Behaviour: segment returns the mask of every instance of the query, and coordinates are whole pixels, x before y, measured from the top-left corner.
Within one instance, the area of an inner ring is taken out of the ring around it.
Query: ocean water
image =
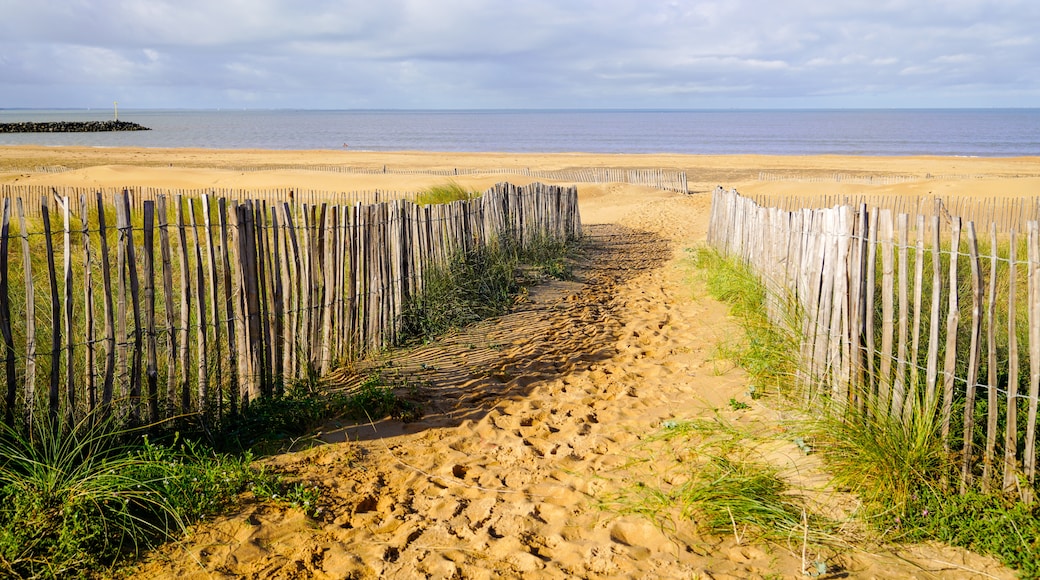
[[[140,132],[45,134],[0,134],[0,144],[226,148],[237,149],[349,149],[380,151],[409,150],[433,151],[741,154],[851,154],[855,155],[1040,156],[1040,109],[887,109],[883,110],[742,110],[634,111],[610,110],[336,111],[294,110],[120,110],[119,120],[137,122],[153,130]],[[113,118],[112,110],[0,110],[0,122],[105,120]]]

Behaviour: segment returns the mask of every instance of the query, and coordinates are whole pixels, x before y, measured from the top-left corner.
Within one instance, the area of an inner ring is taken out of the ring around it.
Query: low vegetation
[[[913,399],[902,420],[894,420],[866,400],[861,408],[839,413],[822,405],[813,411],[824,418],[805,422],[801,427],[805,438],[811,440],[832,472],[836,488],[855,492],[864,502],[861,518],[889,540],[902,541],[936,540],[996,557],[1026,578],[1040,578],[1040,508],[996,493],[986,494],[976,491],[959,492],[955,477],[959,466],[957,457],[944,447],[934,403]],[[723,353],[748,370],[753,384],[778,386],[777,393],[798,395],[793,372],[797,367],[793,356],[798,352],[795,331],[770,327],[765,316],[765,292],[746,266],[709,250],[697,250],[694,258],[704,273],[711,295],[730,304],[734,316],[745,328],[746,339]],[[786,400],[780,396],[775,403],[783,406]]]
[[[407,305],[404,320],[404,340],[428,340],[477,321],[502,314],[512,305],[523,287],[547,278],[564,279],[570,275],[573,247],[566,243],[541,237],[523,247],[513,239],[502,239],[485,247],[458,254],[444,267],[427,272],[424,278],[422,294]]]
[[[168,445],[155,444],[139,433],[117,431],[111,423],[89,419],[77,424],[48,426],[26,434],[4,426],[0,432],[0,545],[0,575],[7,577],[42,578],[77,577],[111,566],[122,557],[167,539],[170,535],[180,533],[186,524],[214,513],[234,502],[237,495],[258,483],[269,489],[278,485],[262,473],[249,467],[249,456],[237,457],[212,453],[203,446],[181,440]]]
[[[466,188],[454,181],[447,182],[449,183],[432,186],[419,192],[416,198],[416,204],[423,206],[450,203],[456,201],[470,200],[478,198],[481,194],[476,190],[470,188]]]
[[[695,419],[665,421],[658,432],[651,435],[644,442],[646,456],[672,456],[676,458],[674,468],[667,473],[657,473],[661,481],[640,481],[603,502],[602,507],[623,513],[639,513],[651,519],[664,528],[673,528],[685,522],[694,523],[700,530],[716,535],[732,535],[738,543],[763,541],[784,545],[805,545],[815,555],[820,553],[820,545],[828,542],[837,524],[813,513],[804,498],[780,475],[779,471],[757,455],[757,447],[769,439],[716,417],[712,420]]]
[[[398,396],[393,387],[374,375],[349,394],[332,394],[296,386],[283,396],[254,402],[244,413],[206,441],[151,427],[152,438],[145,429],[121,430],[112,422],[92,416],[75,425],[61,424],[36,428],[30,434],[0,425],[0,577],[31,578],[91,577],[183,532],[186,526],[235,505],[246,491],[258,499],[291,505],[313,515],[319,503],[319,491],[285,479],[253,462],[254,452],[268,453],[286,450],[315,427],[333,417],[379,418],[417,412],[417,405]]]
[[[122,564],[143,550],[181,534],[188,525],[227,509],[248,492],[260,500],[286,503],[314,515],[319,501],[318,490],[283,479],[252,462],[255,453],[265,454],[290,450],[331,418],[370,420],[391,416],[410,421],[422,415],[418,403],[401,394],[407,387],[387,381],[377,373],[349,392],[329,392],[313,377],[286,386],[280,396],[253,401],[236,417],[205,428],[184,417],[175,423],[179,432],[166,425],[127,430],[93,415],[76,424],[41,425],[30,431],[0,425],[0,577],[31,578],[95,577]],[[506,311],[526,284],[550,277],[568,276],[571,247],[546,240],[524,249],[507,240],[490,248],[459,256],[446,268],[429,276],[423,297],[410,306],[407,322],[413,339],[429,339],[448,330]],[[471,194],[452,186],[449,197]]]
[[[719,357],[736,363],[748,372],[751,384],[749,391],[754,398],[765,392],[788,392],[793,384],[798,365],[797,359],[799,335],[796,315],[792,314],[788,323],[781,327],[772,324],[766,315],[765,308],[766,294],[765,289],[746,265],[723,257],[716,252],[702,249],[693,252],[692,256],[694,264],[702,275],[709,294],[730,306],[730,313],[739,323],[744,331],[744,336],[720,346]]]

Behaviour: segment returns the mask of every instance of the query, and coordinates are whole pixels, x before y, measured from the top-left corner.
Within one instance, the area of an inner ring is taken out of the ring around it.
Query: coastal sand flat
[[[717,355],[717,347],[738,333],[723,306],[710,299],[693,277],[685,249],[704,243],[710,201],[705,194],[681,195],[625,184],[578,184],[587,246],[575,279],[536,287],[511,313],[421,347],[384,355],[359,367],[410,380],[426,403],[424,419],[410,423],[387,420],[355,425],[328,424],[319,436],[325,444],[263,460],[273,469],[323,489],[322,513],[314,520],[293,509],[247,501],[237,512],[197,526],[188,538],[149,555],[134,578],[804,578],[802,544],[797,537],[784,546],[755,543],[738,534],[708,537],[673,513],[656,522],[638,515],[619,513],[615,499],[638,482],[662,486],[681,479],[672,450],[652,440],[667,420],[716,419],[754,435],[754,456],[774,464],[838,517],[855,509],[855,500],[829,491],[817,455],[806,457],[784,436],[783,413],[746,397],[746,376]],[[996,178],[936,179],[933,184],[984,197],[1027,189],[1040,171],[1038,160],[837,158],[827,157],[530,155],[320,152],[197,152],[75,149],[67,152],[45,148],[0,148],[0,182],[107,185],[229,186],[246,181],[255,186],[299,186],[304,177],[331,189],[406,188],[444,182],[437,177],[324,175],[295,170],[229,175],[227,170],[189,170],[168,166],[205,162],[208,167],[242,167],[248,163],[382,163],[428,167],[567,167],[600,166],[683,168],[690,172],[691,190],[706,192],[717,184],[762,192],[848,193],[840,183],[757,182],[759,171],[823,175],[840,171],[988,175]],[[827,548],[810,548],[807,561],[825,557],[842,578],[1010,578],[1014,576],[991,559],[937,545],[891,547],[855,535]],[[34,167],[33,163],[83,168],[59,174],[4,174],[2,167]],[[329,377],[330,388],[357,383],[357,374],[341,370]],[[483,186],[515,176],[458,178],[465,185]],[[915,193],[920,182],[886,187],[886,193]],[[752,403],[749,410],[733,410],[727,403],[732,397]],[[135,162],[165,169],[134,169]]]

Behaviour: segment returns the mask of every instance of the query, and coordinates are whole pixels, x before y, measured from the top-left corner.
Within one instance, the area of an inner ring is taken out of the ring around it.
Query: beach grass
[[[420,191],[416,197],[416,203],[421,206],[451,203],[457,201],[463,201],[475,199],[480,197],[481,193],[474,189],[465,187],[454,181],[449,182],[428,187]]]
[[[788,383],[774,403],[781,407],[792,406],[819,418],[800,421],[796,428],[814,441],[814,450],[820,453],[838,489],[852,491],[865,503],[859,517],[887,538],[897,541],[939,541],[994,556],[1026,578],[1040,578],[1040,508],[997,493],[986,494],[970,489],[962,493],[954,482],[960,459],[944,445],[935,400],[923,396],[909,396],[906,414],[897,420],[877,401],[866,400],[862,409],[826,407],[820,399],[812,409],[804,409],[805,394],[801,394],[791,371],[798,348],[791,349],[790,332],[782,328],[768,330],[761,284],[747,266],[734,259],[726,259],[707,249],[698,252],[698,265],[705,269],[711,295],[730,304],[735,318],[744,328],[745,337],[732,351],[734,360],[748,371],[753,380],[762,380],[762,369],[782,369],[779,373],[767,370],[765,379]],[[976,421],[985,421],[985,400],[980,400]],[[1007,274],[998,270],[998,284],[1007,285]],[[910,393],[924,393],[923,385],[909,385]],[[953,410],[954,420],[963,413],[963,402]]]
[[[140,433],[122,430],[109,421],[92,416],[73,425],[63,424],[40,425],[28,434],[5,426],[0,431],[0,456],[5,457],[0,472],[0,568],[4,576],[30,578],[60,578],[85,575],[111,567],[117,563],[182,532],[189,523],[222,510],[236,501],[238,494],[257,483],[269,488],[278,485],[250,467],[250,458],[216,454],[191,441],[176,441],[168,445],[154,443]]]
[[[622,514],[637,514],[650,520],[666,532],[678,535],[690,527],[715,537],[731,537],[739,545],[765,544],[802,550],[806,566],[816,570],[834,569],[827,557],[841,541],[840,523],[817,513],[806,498],[805,494],[762,455],[763,446],[775,440],[775,434],[759,432],[747,425],[738,425],[718,415],[712,419],[665,420],[658,430],[645,436],[638,448],[639,458],[632,462],[656,461],[650,476],[641,478],[598,500],[601,509]]]
[[[405,310],[403,341],[429,341],[450,331],[506,312],[524,287],[548,279],[564,279],[569,276],[576,248],[574,244],[553,240],[547,237],[531,240],[523,247],[515,238],[503,237],[484,247],[458,253],[449,259],[446,265],[430,269],[425,273],[421,293],[410,301]]]

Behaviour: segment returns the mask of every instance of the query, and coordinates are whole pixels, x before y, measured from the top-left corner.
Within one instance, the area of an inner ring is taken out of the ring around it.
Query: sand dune
[[[393,353],[359,366],[407,378],[426,402],[424,419],[410,423],[388,420],[352,425],[329,424],[320,434],[320,446],[263,460],[268,466],[323,490],[322,513],[312,519],[293,509],[248,501],[236,512],[196,527],[188,539],[148,555],[134,578],[803,578],[803,546],[754,543],[738,533],[713,538],[673,513],[664,521],[626,513],[611,503],[637,482],[666,485],[680,478],[674,450],[654,439],[668,421],[701,418],[726,422],[752,435],[756,452],[839,516],[855,508],[855,501],[828,490],[818,456],[805,456],[784,436],[780,412],[746,397],[747,377],[717,355],[717,345],[738,333],[723,307],[707,297],[691,273],[685,250],[704,242],[710,203],[705,195],[686,196],[622,184],[580,185],[587,249],[575,279],[536,287],[511,313],[422,347]],[[404,153],[391,156],[395,163],[458,164],[474,163],[619,164],[704,169],[690,180],[695,191],[719,185],[769,188],[753,179],[759,169],[827,172],[846,166],[939,172],[940,164],[973,173],[1040,173],[1036,160],[886,160],[851,158],[713,158],[669,156],[442,156]],[[824,559],[845,578],[1013,578],[993,560],[938,545],[893,547],[861,542],[810,548],[809,561]],[[140,170],[121,168],[84,169],[82,179],[151,179],[180,184],[232,178],[220,171]],[[241,176],[264,184],[301,177],[291,172]],[[329,377],[330,388],[357,380],[355,375],[343,370]],[[425,180],[403,177],[382,182],[382,187],[419,185]],[[978,196],[1002,190],[999,180],[981,180]],[[737,410],[727,404],[731,397],[749,401],[751,409]],[[54,179],[59,176],[21,176],[20,181]],[[318,159],[332,152],[285,156]],[[278,153],[258,153],[258,159],[280,158]]]

